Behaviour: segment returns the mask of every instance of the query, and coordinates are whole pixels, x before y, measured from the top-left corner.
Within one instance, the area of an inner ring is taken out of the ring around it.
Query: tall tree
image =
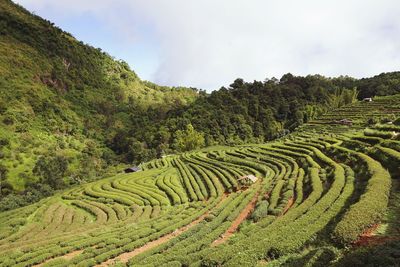
[[[187,151],[199,148],[204,146],[205,142],[204,136],[203,133],[197,132],[190,123],[189,123],[184,131],[180,130],[176,131],[175,135],[174,146],[178,151]]]
[[[68,162],[66,158],[62,156],[55,156],[53,157],[40,157],[38,161],[37,161],[33,170],[33,173],[41,178],[43,183],[50,185],[54,189],[58,189],[62,188],[65,184],[64,179],[65,174],[68,167]]]

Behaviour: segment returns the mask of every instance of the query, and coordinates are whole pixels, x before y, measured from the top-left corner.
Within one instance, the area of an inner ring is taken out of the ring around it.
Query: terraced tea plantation
[[[33,205],[0,214],[0,266],[246,266],[278,266],[296,260],[303,262],[299,266],[316,263],[331,264],[346,252],[345,247],[358,242],[361,235],[385,219],[387,207],[391,205],[392,181],[400,176],[400,125],[383,122],[366,127],[365,123],[372,117],[377,120],[389,115],[395,120],[400,114],[400,96],[377,98],[372,102],[362,102],[330,112],[320,119],[301,127],[298,131],[272,143],[227,147],[218,147],[169,156],[143,164],[139,172],[119,175],[73,188]],[[343,119],[353,120],[353,126],[339,125],[330,122]],[[380,235],[388,235],[387,231],[381,231]]]

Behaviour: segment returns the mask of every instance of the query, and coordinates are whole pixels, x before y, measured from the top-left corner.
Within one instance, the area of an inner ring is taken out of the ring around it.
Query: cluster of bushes
[[[83,247],[86,251],[73,259],[73,264],[97,264],[144,245],[176,230],[203,216],[205,220],[176,238],[142,254],[130,261],[130,265],[151,264],[155,265],[170,264],[214,266],[224,264],[235,266],[254,265],[261,259],[275,259],[296,252],[308,243],[313,243],[317,235],[328,228],[334,227],[333,237],[336,241],[346,244],[355,240],[364,229],[381,218],[387,203],[390,176],[377,161],[361,153],[338,146],[336,139],[332,138],[327,142],[323,140],[291,140],[269,146],[260,146],[231,149],[216,156],[215,152],[194,152],[171,158],[170,163],[176,170],[155,168],[139,174],[125,174],[70,190],[63,196],[65,200],[95,216],[97,225],[120,220],[137,223],[116,223],[90,233],[90,238],[80,236],[59,247],[47,247],[23,256],[13,254],[2,259],[15,264],[36,263]],[[258,189],[260,194],[258,203],[251,217],[256,223],[250,225],[244,224],[241,231],[229,241],[215,247],[209,245],[228,229],[232,222],[253,198]],[[231,194],[222,202],[216,197],[233,187],[231,180],[249,172],[256,174],[264,173],[266,181],[255,185],[253,190],[238,191]],[[367,171],[366,187],[358,202],[347,208],[348,202],[354,196],[355,184],[354,173],[348,162],[358,171]],[[58,222],[65,211],[51,205],[48,210],[37,211],[37,216],[50,216]],[[192,185],[193,192],[201,201],[187,203],[190,198],[184,187],[184,179]],[[332,256],[329,249],[315,252],[308,262],[320,261],[321,255]],[[296,195],[296,203],[282,216],[271,216],[270,214],[281,215],[288,199]],[[329,152],[338,156],[335,160],[344,162],[348,165],[338,163],[325,154],[325,147],[330,147]],[[19,227],[27,222],[17,220],[12,224]],[[272,192],[268,201],[263,199],[267,191]],[[172,208],[170,203],[185,203]],[[163,168],[166,164],[159,162],[156,166]],[[119,238],[122,231],[125,238]],[[68,263],[60,261],[61,266]],[[126,210],[129,205],[132,211]],[[43,176],[46,170],[41,170]],[[184,194],[186,201],[182,202]],[[134,195],[138,196],[134,202]]]
[[[203,193],[207,195],[204,185],[201,180],[196,180],[194,176],[191,173],[187,166],[179,159],[175,159],[174,161],[174,165],[176,166],[179,171],[180,175],[180,177],[182,177],[184,188],[187,190],[189,198],[192,201],[205,200],[205,195],[204,197]],[[202,190],[200,188],[201,186]]]
[[[386,131],[380,130],[368,129],[368,128],[364,130],[364,135],[367,136],[378,137],[386,139],[390,139],[394,136],[393,132]]]
[[[271,241],[272,234],[279,230],[278,225],[285,227],[296,218],[306,212],[319,198],[322,193],[322,185],[319,178],[317,168],[311,168],[313,190],[308,199],[297,208],[289,211],[286,215],[277,219],[271,224],[267,224],[265,228],[257,229],[259,228],[254,229],[253,232],[247,232],[245,237],[231,246],[222,247],[209,255],[207,255],[203,261],[204,264],[211,264],[210,266],[221,264],[245,265],[248,266],[253,265],[259,259],[265,257],[265,252],[272,243],[277,243]],[[286,233],[281,233],[285,236],[289,235]],[[263,241],[268,238],[268,243]],[[231,254],[231,257],[227,256]]]
[[[263,227],[253,227],[252,231],[247,231],[240,240],[235,240],[235,243],[220,248],[205,256],[205,259],[201,262],[206,266],[216,266],[222,264],[237,266],[251,266],[257,263],[257,261],[263,258],[274,258],[279,257],[285,254],[294,252],[301,248],[306,242],[312,242],[314,236],[326,228],[331,221],[336,218],[353,193],[354,187],[354,174],[348,166],[343,167],[333,161],[316,148],[321,145],[311,143],[306,145],[291,143],[288,146],[280,145],[279,151],[286,151],[286,154],[293,156],[297,153],[297,158],[307,158],[311,156],[307,150],[311,151],[316,160],[322,164],[330,166],[333,170],[332,172],[327,172],[327,179],[332,183],[325,193],[320,174],[320,169],[319,165],[310,159],[306,161],[312,166],[306,168],[307,172],[306,176],[310,175],[312,190],[305,200],[289,210],[285,216],[279,217],[273,222],[267,224]],[[263,221],[268,219],[268,217],[260,221],[259,226],[263,225]],[[260,207],[268,205],[266,203],[260,203]],[[274,147],[274,151],[279,150]]]
[[[198,164],[196,163],[198,162],[191,157],[186,160],[189,162],[189,166],[196,172],[197,172],[200,177],[203,177],[206,183],[208,188],[210,191],[210,196],[213,197],[220,195],[225,191],[225,189],[221,182],[215,174],[214,172],[204,166]]]
[[[86,186],[83,192],[83,195],[93,198],[100,202],[109,203],[117,202],[118,203],[129,206],[136,205],[148,205],[157,206],[161,205],[166,206],[170,204],[168,197],[156,186],[160,183],[158,182],[152,186],[145,183],[142,181],[154,175],[160,175],[160,170],[150,170],[144,177],[136,174],[130,175],[121,175],[114,178],[92,183]],[[75,199],[76,196],[71,196],[67,194],[62,197],[68,199]],[[162,177],[157,180],[160,181]]]
[[[138,221],[138,224],[116,224],[107,229],[103,229],[99,231],[93,231],[89,232],[89,236],[78,236],[70,240],[63,238],[63,240],[55,245],[50,241],[47,245],[42,243],[42,249],[39,250],[35,249],[31,250],[27,249],[25,254],[21,255],[15,252],[3,255],[0,261],[1,264],[8,263],[12,265],[36,264],[41,263],[48,259],[57,257],[76,250],[85,249],[83,253],[75,257],[70,262],[61,261],[58,259],[47,263],[52,266],[59,266],[51,264],[58,264],[63,267],[66,264],[98,264],[115,257],[125,252],[128,252],[164,235],[172,232],[178,228],[188,224],[216,205],[217,201],[209,202],[210,206],[204,207],[201,203],[175,209],[171,214],[159,216],[161,209],[156,209],[156,211],[150,207],[149,212],[144,211],[138,219],[145,217],[143,222]],[[104,219],[110,216],[111,212],[110,207],[106,208],[104,204],[92,202],[90,210],[97,206],[104,210]],[[121,230],[125,236],[122,240],[120,236]],[[149,224],[150,217],[155,219]],[[131,222],[131,217],[127,219]],[[98,221],[97,223],[103,223]]]
[[[299,167],[296,161],[292,157],[272,152],[268,152],[267,150],[250,150],[256,153],[261,153],[260,159],[265,162],[270,162],[279,166],[280,174],[276,176],[274,188],[273,189],[269,200],[270,204],[269,210],[272,215],[282,215],[285,210],[288,206],[289,200],[294,198],[294,192],[296,181],[298,177],[299,171]],[[266,155],[267,157],[263,156]]]
[[[233,193],[226,199],[210,212],[208,218],[197,226],[179,236],[179,237],[159,246],[156,250],[146,252],[134,258],[129,262],[129,266],[139,266],[144,264],[155,265],[170,264],[173,262],[185,265],[198,264],[203,255],[207,253],[207,248],[211,243],[219,238],[228,228],[234,220],[255,195],[255,191],[251,192],[247,191],[245,192],[237,193]],[[190,254],[190,257],[186,256]]]
[[[5,211],[14,209],[28,205],[32,203],[35,203],[42,199],[42,198],[50,196],[54,194],[54,190],[48,184],[44,184],[37,182],[31,183],[33,184],[28,184],[27,188],[24,192],[16,193],[10,193],[0,198],[0,211]]]
[[[164,191],[168,197],[173,206],[174,205],[185,203],[189,201],[188,200],[187,196],[182,187],[183,186],[176,186],[172,181],[177,176],[173,176],[170,171],[166,171],[166,172],[162,174],[158,177],[156,181],[156,185],[160,188],[160,190]],[[211,194],[212,198],[213,197],[217,196]]]
[[[267,200],[263,200],[258,203],[257,204],[254,211],[251,215],[251,219],[255,222],[257,222],[266,217],[268,217],[267,216],[269,212],[269,203]]]
[[[106,239],[110,241],[105,246],[107,250],[98,246],[95,250],[86,249],[84,253],[74,258],[74,262],[93,264],[94,262],[99,263],[116,256],[126,251],[129,251],[189,223],[195,218],[203,214],[206,210],[210,209],[218,203],[218,199],[211,197],[206,208],[202,208],[194,203],[193,205],[200,207],[195,210],[188,208],[178,216],[180,208],[176,209],[177,215],[171,214],[168,219],[159,217],[162,211],[160,206],[145,206],[141,212],[137,210],[142,209],[138,205],[133,210],[133,217],[140,221],[153,218],[157,220],[152,222],[150,226],[152,230],[147,232],[145,228],[141,227],[139,232],[135,231],[136,235],[143,231],[143,236],[134,239],[130,238],[127,242],[116,242],[112,241],[111,235]],[[122,218],[131,221],[131,217],[126,217],[126,210],[122,205],[114,203],[113,198],[118,195],[114,189],[116,185],[120,190],[126,190],[129,182],[130,186],[135,179],[128,179],[130,175],[122,175],[115,178],[102,181],[87,185],[81,190],[71,190],[62,196],[67,200],[72,200],[72,204],[93,214],[96,218],[96,224],[101,224],[116,221]],[[215,221],[215,227],[219,228],[212,235],[208,235],[206,241],[210,242],[227,229],[231,223],[254,195],[256,191],[246,191],[247,193],[235,194],[239,197],[230,205],[228,201],[222,205],[210,215],[211,220],[223,211],[221,219],[225,222]],[[228,174],[227,169],[224,169],[222,165],[207,158],[195,154],[182,157],[181,164],[185,167],[187,172],[191,174],[193,178],[202,180],[211,175],[216,177],[218,170],[220,176]],[[51,252],[41,255],[40,261],[53,257],[67,253],[66,249],[62,249],[57,252]],[[34,254],[18,260],[18,262],[35,262],[40,260]],[[73,245],[73,249],[83,248],[98,243],[100,239],[95,239],[85,245],[79,244]],[[49,216],[63,216],[62,213],[65,212],[62,208],[53,213],[51,210],[45,212]],[[158,170],[150,170],[148,175],[152,176],[161,174]],[[193,168],[195,162],[201,162],[203,167]],[[67,262],[56,259],[54,263],[62,265]],[[236,207],[234,212],[229,211],[229,209]],[[129,231],[125,231],[126,236],[129,237]],[[146,190],[139,193],[146,195]],[[230,174],[242,172],[238,170]],[[103,194],[109,190],[111,194]],[[49,218],[57,221],[60,219]],[[137,182],[140,186],[141,182],[137,180]],[[71,251],[71,246],[67,248]],[[55,205],[53,209],[58,208]],[[198,247],[196,244],[193,248]]]
[[[365,191],[361,196],[358,202],[352,205],[347,211],[340,222],[336,226],[333,233],[334,238],[339,242],[346,245],[356,240],[362,232],[380,220],[384,214],[386,210],[388,202],[391,184],[391,178],[389,173],[382,167],[380,163],[374,160],[368,156],[362,153],[356,152],[343,148],[338,148],[338,149],[358,157],[367,167],[369,178]]]
[[[390,148],[382,146],[376,146],[371,150],[369,151],[370,155],[379,161],[390,173],[392,177],[392,178],[397,179],[396,178],[400,177],[400,170],[399,166],[400,162],[400,143],[391,145],[389,142],[389,146]]]

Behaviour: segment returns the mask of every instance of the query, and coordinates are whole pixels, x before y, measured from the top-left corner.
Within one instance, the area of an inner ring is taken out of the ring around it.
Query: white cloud
[[[262,80],[267,77],[279,77],[286,72],[301,75],[318,73],[330,76],[346,74],[358,77],[369,76],[385,71],[399,70],[400,62],[400,15],[400,5],[397,0],[331,0],[327,1],[309,0],[300,1],[290,0],[201,0],[99,0],[95,1],[69,0],[18,0],[19,3],[32,9],[51,9],[66,17],[73,14],[91,13],[117,30],[126,42],[149,41],[156,42],[159,64],[151,80],[162,84],[194,86],[211,90],[231,83],[237,76],[249,80]],[[141,36],[147,29],[151,31],[152,38]]]

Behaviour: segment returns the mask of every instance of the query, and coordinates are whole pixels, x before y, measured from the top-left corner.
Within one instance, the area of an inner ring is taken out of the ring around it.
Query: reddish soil
[[[55,259],[64,259],[69,260],[78,255],[82,253],[84,251],[82,250],[77,250],[56,258],[52,258],[45,261],[39,264],[32,266],[35,267],[39,267],[45,264],[46,263],[51,261]]]
[[[158,246],[166,242],[179,235],[188,230],[200,222],[206,217],[208,213],[205,213],[197,219],[193,221],[189,224],[185,226],[180,228],[169,234],[165,235],[160,238],[153,241],[147,243],[143,246],[126,253],[124,253],[120,255],[115,258],[109,260],[98,265],[95,265],[98,267],[109,266],[115,262],[118,261],[123,263],[127,263],[131,258],[139,254]]]
[[[239,226],[251,213],[254,209],[256,205],[259,194],[259,192],[258,191],[250,202],[241,212],[238,216],[232,223],[232,224],[227,230],[224,234],[220,235],[222,236],[216,240],[212,243],[212,246],[216,246],[220,244],[225,242],[230,236],[236,232]]]
[[[102,267],[109,266],[114,263],[118,261],[123,263],[127,263],[130,259],[144,252],[160,245],[185,232],[202,221],[209,213],[208,211],[201,216],[187,225],[180,228],[169,234],[163,236],[153,241],[147,243],[143,246],[133,250],[129,252],[124,253],[112,259],[110,259],[96,266],[97,267]],[[224,194],[221,199],[217,205],[218,207],[221,203],[229,194]]]
[[[379,228],[380,224],[376,224],[372,225],[372,226],[365,230],[361,236],[362,237],[370,237],[375,236],[375,233],[378,228]]]
[[[286,206],[283,211],[281,215],[282,216],[287,213],[287,211],[291,208],[294,203],[294,199],[293,197],[289,199]]]
[[[360,236],[358,240],[353,243],[353,247],[358,247],[371,246],[383,244],[387,242],[396,240],[400,240],[400,236],[390,236],[376,235],[375,233],[378,228],[381,224],[374,224],[369,228],[364,231]]]
[[[354,248],[358,247],[373,246],[383,244],[390,241],[398,240],[400,239],[399,237],[381,236],[369,236],[371,237],[365,236],[366,237],[361,236],[353,245]]]

